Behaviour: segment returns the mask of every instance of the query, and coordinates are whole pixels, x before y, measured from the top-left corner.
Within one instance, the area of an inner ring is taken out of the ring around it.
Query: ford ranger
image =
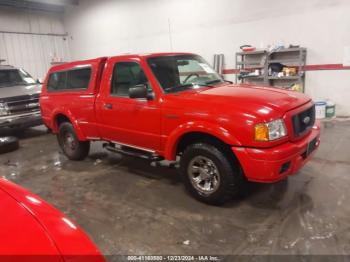
[[[42,124],[42,122],[39,105],[39,95],[41,91],[41,85],[30,76],[26,71],[10,66],[0,65],[0,128],[4,127],[19,128],[24,128],[36,126]]]
[[[304,94],[277,88],[233,84],[224,80],[199,55],[184,53],[159,53],[161,54],[127,55],[74,62],[52,67],[47,75],[40,98],[41,111],[44,122],[57,136],[59,145],[70,160],[82,160],[89,154],[90,141],[105,141],[104,146],[109,151],[145,158],[154,161],[161,160],[178,161],[185,186],[194,197],[209,204],[221,204],[240,191],[245,181],[268,183],[277,182],[297,172],[311,157],[319,146],[320,136],[320,126],[315,120],[315,109],[312,100]]]

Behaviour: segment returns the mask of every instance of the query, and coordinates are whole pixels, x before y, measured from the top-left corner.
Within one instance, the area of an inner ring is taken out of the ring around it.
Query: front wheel
[[[238,162],[221,147],[219,146],[203,143],[197,143],[187,147],[183,153],[180,162],[180,171],[183,177],[186,188],[195,198],[203,202],[214,205],[220,205],[232,198],[236,194],[238,193],[243,182],[243,176],[240,168]]]
[[[84,159],[88,156],[90,148],[90,142],[88,141],[79,141],[79,140],[71,123],[67,122],[63,122],[59,127],[59,132],[57,136],[58,141],[61,148],[66,156],[71,160],[79,161]]]

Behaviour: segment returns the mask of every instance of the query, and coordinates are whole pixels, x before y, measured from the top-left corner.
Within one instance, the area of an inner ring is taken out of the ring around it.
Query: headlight
[[[5,103],[0,103],[0,116],[4,116],[8,115],[8,109],[9,111],[7,104]]]
[[[268,123],[264,123],[258,124],[255,127],[255,140],[258,141],[272,141],[283,137],[287,135],[287,131],[283,120],[282,119],[278,119]]]

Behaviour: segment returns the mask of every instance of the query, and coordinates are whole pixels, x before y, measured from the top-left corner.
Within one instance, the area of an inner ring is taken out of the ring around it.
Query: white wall
[[[198,53],[211,62],[215,53],[225,53],[226,68],[234,68],[234,54],[242,44],[250,44],[258,46],[279,42],[298,44],[308,48],[308,64],[323,64],[342,63],[343,47],[350,44],[350,35],[349,31],[350,19],[350,0],[296,0],[292,1],[268,0],[185,0],[120,0],[116,1],[110,0],[83,0],[78,7],[71,7],[66,13],[64,21],[66,29],[71,37],[70,42],[71,54],[74,59],[83,59],[107,55],[115,55],[123,53],[137,53],[171,51],[184,51]],[[307,73],[306,82],[306,92],[315,99],[326,98],[334,100],[337,104],[338,115],[350,115],[350,71],[320,71]]]
[[[37,78],[43,78],[50,66],[50,63],[53,57],[59,57],[63,60],[70,60],[68,42],[62,36],[42,35],[35,34],[65,34],[62,15],[51,13],[35,12],[31,12],[9,8],[0,8],[0,31],[13,32],[35,33],[33,34],[7,33],[0,33],[0,59],[6,59],[6,64],[8,64],[23,68]]]

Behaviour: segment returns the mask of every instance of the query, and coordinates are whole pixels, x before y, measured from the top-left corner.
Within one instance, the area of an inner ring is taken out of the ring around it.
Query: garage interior
[[[187,52],[199,54],[229,82],[295,87],[297,92],[303,92],[324,108],[318,117],[321,124],[321,144],[312,159],[295,174],[277,183],[265,184],[249,182],[238,196],[221,206],[211,206],[193,199],[185,190],[176,166],[167,161],[155,162],[105,151],[101,142],[93,142],[88,158],[81,162],[69,161],[59,148],[56,137],[43,125],[26,129],[0,128],[0,137],[15,136],[19,141],[19,149],[12,152],[0,154],[0,176],[22,186],[57,208],[81,226],[105,257],[112,261],[114,255],[212,255],[223,256],[254,255],[263,257],[268,255],[313,256],[328,255],[328,261],[346,261],[350,253],[350,209],[347,205],[350,195],[347,189],[350,183],[349,171],[350,159],[350,36],[348,28],[350,21],[350,2],[345,0],[276,1],[239,0],[235,1],[191,0],[166,1],[162,0],[100,0],[52,0],[0,0],[0,54],[1,64],[24,69],[42,82],[51,66],[73,61],[125,54],[137,54],[167,52]],[[284,53],[280,46],[294,48],[300,66],[298,75],[292,73],[295,67],[287,65],[296,59]],[[284,70],[274,75],[268,59],[275,64],[285,60]],[[280,56],[265,58],[266,52],[279,52]],[[254,50],[246,51],[239,49],[245,45]]]

